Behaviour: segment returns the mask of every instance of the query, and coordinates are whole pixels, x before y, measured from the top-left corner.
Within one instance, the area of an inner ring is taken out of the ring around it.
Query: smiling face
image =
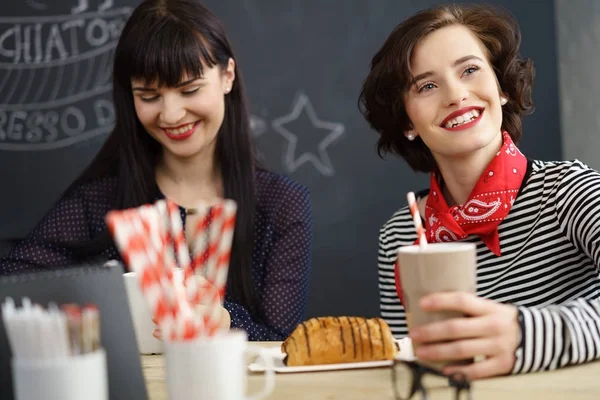
[[[180,84],[175,87],[160,87],[152,83],[147,83],[142,80],[131,80],[136,114],[148,134],[161,144],[163,150],[178,158],[188,158],[205,152],[214,152],[217,134],[223,122],[225,110],[225,96],[231,89],[235,77],[234,68],[234,62],[231,58],[226,69],[216,66],[204,68],[204,73],[200,78],[196,79],[183,75]]]
[[[411,60],[411,68],[415,82],[405,95],[405,105],[414,133],[419,136],[430,150],[438,163],[483,152],[491,159],[498,150],[502,142],[501,130],[502,118],[499,85],[483,44],[467,27],[460,25],[452,25],[437,30],[427,35],[415,46]]]

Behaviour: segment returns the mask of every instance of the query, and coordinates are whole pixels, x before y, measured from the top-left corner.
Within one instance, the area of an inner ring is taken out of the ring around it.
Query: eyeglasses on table
[[[421,400],[429,400],[427,389],[423,382],[423,377],[429,374],[434,376],[441,377],[448,380],[449,387],[454,389],[454,400],[472,400],[469,380],[462,374],[454,374],[450,376],[446,376],[438,370],[414,361],[408,361],[396,359],[391,366],[393,387],[396,400],[411,400],[416,393],[421,393]]]

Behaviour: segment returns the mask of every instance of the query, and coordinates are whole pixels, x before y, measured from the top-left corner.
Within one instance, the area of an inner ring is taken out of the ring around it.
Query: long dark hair
[[[191,77],[201,77],[204,67],[218,66],[224,70],[230,58],[235,59],[223,26],[216,17],[196,0],[146,0],[135,9],[123,29],[115,53],[113,72],[113,94],[116,122],[114,129],[93,161],[71,187],[74,188],[85,182],[107,176],[117,177],[114,209],[132,208],[155,201],[158,189],[155,178],[155,168],[161,156],[161,146],[144,130],[135,112],[131,87],[132,77],[172,88],[179,83],[184,73]],[[223,176],[224,196],[239,203],[227,287],[228,295],[255,314],[258,310],[258,301],[254,288],[251,265],[254,234],[255,192],[254,173],[256,165],[250,132],[249,115],[243,79],[236,62],[235,78],[231,91],[225,97],[225,117],[217,136],[215,160]],[[81,251],[89,255],[105,250],[113,242],[106,232],[82,247]]]

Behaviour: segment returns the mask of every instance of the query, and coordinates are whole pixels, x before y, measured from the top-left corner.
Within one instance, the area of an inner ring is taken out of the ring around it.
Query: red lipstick
[[[470,107],[465,107],[450,114],[446,117],[440,125],[443,128],[449,131],[459,131],[467,129],[477,124],[480,120],[484,112],[484,108],[473,106],[468,106]],[[449,121],[453,119],[463,115],[468,112],[474,110],[479,111],[479,116],[473,120],[469,122],[453,127],[449,128],[445,126]]]
[[[163,128],[162,129],[165,134],[169,139],[178,141],[180,140],[184,140],[190,137],[195,131],[199,122],[197,120],[189,130],[183,133],[179,134],[174,134],[168,131],[167,129]],[[184,124],[177,127],[169,128],[170,129],[177,129],[190,124]]]

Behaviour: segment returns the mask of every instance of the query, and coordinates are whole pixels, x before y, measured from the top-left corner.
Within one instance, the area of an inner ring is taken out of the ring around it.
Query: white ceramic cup
[[[274,389],[275,381],[272,356],[259,347],[248,344],[246,332],[234,329],[212,337],[203,337],[190,341],[165,341],[166,376],[168,396],[168,400],[257,400],[266,398]],[[257,356],[265,362],[265,384],[261,392],[250,396],[246,396],[247,386],[247,358],[248,354]]]
[[[123,275],[126,290],[136,338],[140,354],[160,354],[164,351],[162,341],[157,339],[152,334],[157,327],[152,320],[152,313],[147,301],[143,295],[135,272],[128,272]],[[183,281],[183,270],[177,267],[174,271],[174,278]]]
[[[109,400],[106,358],[105,351],[101,349],[92,353],[57,359],[42,360],[12,359],[13,388],[15,400],[78,400],[82,399],[91,400]]]

